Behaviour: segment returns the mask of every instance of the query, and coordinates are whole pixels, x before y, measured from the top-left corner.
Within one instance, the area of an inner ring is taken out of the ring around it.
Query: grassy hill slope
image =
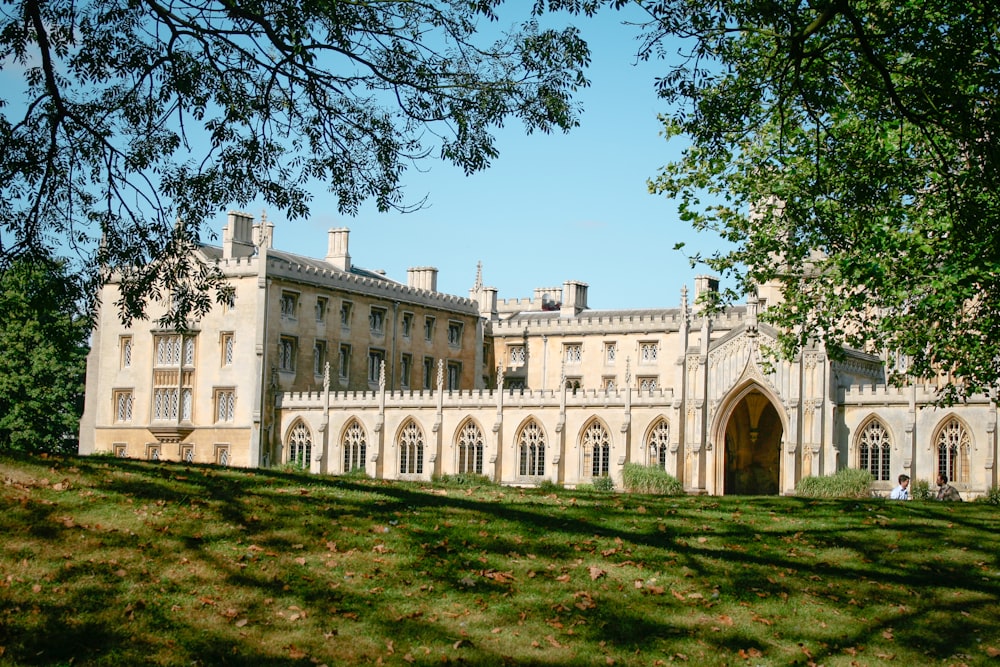
[[[992,505],[752,497],[666,497],[508,488],[440,486],[143,462],[102,457],[0,460],[0,665],[263,665],[414,664],[657,665],[831,665],[1000,664],[1000,515]]]

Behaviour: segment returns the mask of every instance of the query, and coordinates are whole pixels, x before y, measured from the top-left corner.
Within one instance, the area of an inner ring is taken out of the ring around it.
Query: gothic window
[[[320,323],[325,322],[328,305],[328,300],[324,297],[317,297],[315,308],[315,313],[316,321]]]
[[[123,336],[120,340],[120,364],[121,368],[127,368],[131,366],[132,350],[132,346],[133,340],[132,336]]]
[[[505,387],[513,392],[523,390],[526,388],[525,379],[523,378],[518,378],[504,377],[504,383]]]
[[[605,342],[605,364],[611,365],[615,363],[617,351],[617,344],[614,342]]]
[[[183,341],[184,345],[184,355],[183,366],[193,366],[195,361],[195,339],[190,337],[184,337]]]
[[[891,439],[887,429],[879,420],[872,420],[861,433],[859,441],[859,467],[863,470],[868,470],[876,481],[891,481],[891,465],[890,461]]]
[[[423,389],[428,390],[433,389],[434,365],[434,361],[433,357],[425,357],[423,361]]]
[[[147,460],[152,461],[161,461],[161,446],[158,444],[151,444],[147,446]]]
[[[473,421],[468,421],[459,432],[458,443],[458,473],[469,473],[482,474],[483,468],[484,436],[480,428]]]
[[[217,465],[225,466],[229,465],[229,445],[217,444],[215,447],[215,461]]]
[[[280,299],[280,304],[281,318],[295,320],[296,319],[298,300],[298,294],[291,292],[282,292]]]
[[[385,319],[387,310],[380,308],[372,307],[370,311],[369,322],[370,326],[370,330],[372,334],[380,336],[384,334]]]
[[[519,475],[524,476],[543,476],[545,471],[545,439],[543,431],[535,421],[530,421],[522,429],[517,438],[519,457]]]
[[[662,468],[666,467],[667,456],[669,444],[669,424],[666,420],[660,419],[649,433],[647,441],[647,447],[650,465],[656,465]]]
[[[616,380],[615,376],[606,376],[602,378],[602,386],[603,390],[608,391],[614,391],[617,387]]]
[[[347,380],[349,376],[351,346],[348,344],[341,344],[339,349],[338,366],[339,378]]]
[[[181,355],[181,336],[177,335],[161,335],[155,337],[155,366],[176,366],[180,363]]]
[[[346,329],[349,329],[351,325],[352,303],[348,301],[344,301],[341,303],[340,314],[341,326]]]
[[[567,364],[579,364],[582,359],[582,345],[577,343],[573,344],[566,344],[564,347],[564,359]]]
[[[287,372],[294,372],[296,361],[296,341],[295,337],[283,336],[279,338],[278,351],[278,366],[279,370]]]
[[[409,354],[403,353],[400,358],[400,387],[405,388],[410,387],[411,374],[412,368],[412,356]]]
[[[524,365],[526,359],[525,348],[523,345],[509,346],[509,365],[512,367],[520,366]]]
[[[381,369],[385,358],[385,354],[384,350],[376,349],[373,348],[369,350],[368,377],[368,383],[378,383],[379,381]]]
[[[347,473],[358,469],[365,470],[366,452],[366,438],[364,430],[357,421],[352,421],[345,431],[343,436],[344,462],[343,472]]]
[[[640,376],[638,379],[639,387],[640,391],[649,392],[656,389],[658,385],[658,379],[654,376]]]
[[[133,413],[133,390],[121,390],[114,393],[115,403],[115,422],[131,422]]]
[[[194,463],[194,445],[182,445],[181,448],[181,460],[185,463],[189,464]]]
[[[567,377],[565,383],[566,388],[572,391],[574,395],[582,386],[582,381],[580,377]]]
[[[969,458],[971,446],[971,438],[968,432],[957,419],[951,418],[940,431],[937,438],[938,466],[938,473],[945,475],[950,481],[959,482],[967,482],[969,478]]]
[[[299,421],[292,428],[289,434],[288,441],[288,463],[292,464],[304,469],[308,469],[311,461],[311,432],[304,422]]]
[[[404,338],[410,338],[412,333],[413,317],[414,317],[413,313],[407,312],[402,313],[401,326],[401,333]]]
[[[461,322],[450,321],[448,325],[448,342],[451,347],[459,347],[461,344],[463,326]]]
[[[435,327],[435,317],[426,316],[425,319],[424,325],[425,341],[432,341]]]
[[[326,343],[325,341],[316,340],[314,343],[314,353],[313,357],[314,365],[314,375],[320,376],[324,374],[326,362],[327,362]]]
[[[156,387],[153,393],[153,419],[161,421],[168,420],[177,421],[179,412],[179,389],[175,387]]]
[[[450,391],[456,391],[460,389],[461,370],[462,366],[460,362],[449,361],[447,365],[447,389]]]
[[[235,393],[234,389],[229,388],[227,389],[215,389],[215,410],[217,422],[230,422],[234,421],[235,409]]]
[[[424,447],[423,434],[415,422],[411,420],[403,428],[400,433],[398,443],[400,454],[400,474],[423,474]]]
[[[581,444],[584,456],[584,475],[589,474],[594,477],[605,477],[609,475],[610,467],[610,437],[608,432],[600,422],[594,420],[584,431]]]
[[[221,348],[222,366],[232,366],[234,359],[234,333],[221,333]]]
[[[641,342],[639,348],[639,363],[656,363],[658,356],[658,343],[654,342]]]
[[[183,387],[181,390],[181,403],[180,407],[181,411],[180,417],[182,421],[190,422],[192,420],[193,406],[193,393],[191,387]]]
[[[128,458],[127,443],[113,443],[113,455],[118,458]]]

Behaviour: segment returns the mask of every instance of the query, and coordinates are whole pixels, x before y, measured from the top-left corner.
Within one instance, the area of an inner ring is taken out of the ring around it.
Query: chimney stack
[[[407,270],[407,282],[408,286],[415,288],[433,292],[437,292],[437,277],[438,269],[434,267],[412,267]]]
[[[326,262],[343,271],[349,271],[351,267],[351,259],[349,253],[349,228],[335,228],[328,231],[328,249],[326,257]]]

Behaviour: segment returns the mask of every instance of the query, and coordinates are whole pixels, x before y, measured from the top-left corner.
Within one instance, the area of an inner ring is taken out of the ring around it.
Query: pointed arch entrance
[[[716,432],[723,443],[723,455],[720,468],[722,493],[726,495],[777,495],[781,488],[781,446],[785,429],[784,421],[768,392],[755,383],[734,394],[723,412]]]

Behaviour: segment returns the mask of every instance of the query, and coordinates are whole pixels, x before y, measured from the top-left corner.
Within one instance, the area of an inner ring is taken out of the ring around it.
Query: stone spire
[[[478,260],[477,264],[477,268],[476,277],[473,289],[476,293],[483,289],[482,273],[482,262]]]

